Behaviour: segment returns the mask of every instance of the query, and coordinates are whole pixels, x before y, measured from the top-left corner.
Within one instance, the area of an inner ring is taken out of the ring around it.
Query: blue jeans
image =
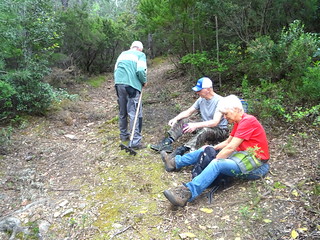
[[[220,173],[230,176],[242,178],[242,179],[253,180],[259,179],[267,174],[269,170],[269,163],[264,163],[258,168],[252,171],[247,174],[243,174],[237,164],[233,160],[227,159],[215,159],[196,177],[192,181],[185,184],[188,187],[192,194],[190,201],[194,200],[200,194],[215,180]],[[189,153],[182,156],[178,155],[175,157],[176,167],[178,169],[190,165],[194,165],[204,150],[201,148],[197,150]]]

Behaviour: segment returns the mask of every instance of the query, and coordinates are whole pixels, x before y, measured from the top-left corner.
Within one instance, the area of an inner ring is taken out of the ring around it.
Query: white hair
[[[234,111],[236,109],[242,110],[243,112],[243,106],[239,98],[235,95],[230,95],[223,98],[219,101],[219,105],[218,108],[220,112],[224,113],[230,110]]]
[[[141,50],[142,51],[143,50],[143,46],[142,42],[138,41],[134,41],[131,45],[130,49],[131,47],[131,49],[135,47]]]

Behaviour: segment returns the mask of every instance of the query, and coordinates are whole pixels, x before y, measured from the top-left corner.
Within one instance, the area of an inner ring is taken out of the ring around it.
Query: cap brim
[[[200,88],[196,86],[191,89],[196,92],[197,92],[203,89],[201,88]]]

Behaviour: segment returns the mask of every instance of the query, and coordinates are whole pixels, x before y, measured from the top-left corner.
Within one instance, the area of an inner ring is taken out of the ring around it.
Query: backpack
[[[204,151],[199,157],[196,164],[194,166],[192,170],[192,179],[200,174],[208,165],[213,159],[215,159],[219,151],[217,151],[211,146],[209,146],[204,149]],[[232,182],[234,178],[230,176],[224,175],[226,174],[219,174],[217,178],[211,183],[208,188],[212,188],[208,194],[209,202],[210,204],[212,201],[212,197],[215,192],[220,188],[224,189],[228,187]]]

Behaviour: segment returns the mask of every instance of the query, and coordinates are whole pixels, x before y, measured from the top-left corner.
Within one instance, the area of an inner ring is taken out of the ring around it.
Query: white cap
[[[142,50],[143,50],[143,44],[139,41],[134,41],[131,45],[130,49],[131,48],[136,47]]]
[[[197,92],[205,88],[212,88],[212,83],[211,79],[210,79],[207,77],[203,77],[201,78],[197,81],[197,85],[191,89],[194,90],[196,92]]]

